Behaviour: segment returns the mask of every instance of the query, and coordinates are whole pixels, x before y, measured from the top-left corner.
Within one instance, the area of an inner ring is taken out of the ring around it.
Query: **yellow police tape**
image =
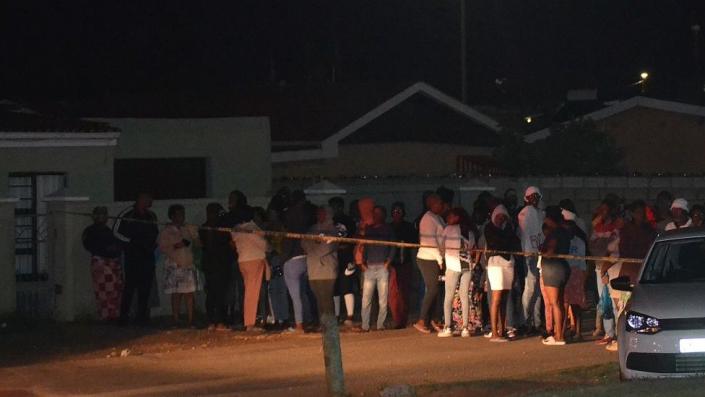
[[[270,237],[303,240],[309,240],[328,243],[357,244],[368,245],[390,246],[400,248],[438,248],[435,246],[431,246],[414,243],[395,241],[375,240],[359,238],[331,236],[315,234],[294,233],[290,232],[240,229],[236,227],[231,228],[223,227],[212,227],[193,225],[185,225],[195,229],[216,231],[226,233],[230,233],[234,232],[255,234],[265,237]],[[554,259],[581,260],[603,262],[642,263],[644,259],[632,258],[609,257],[595,256],[581,256],[565,254],[553,254],[549,255],[535,252],[510,251],[483,249],[473,249],[469,252],[475,253],[479,252],[488,255],[496,255],[501,254],[528,257],[538,257]],[[163,222],[147,221],[124,217],[108,216],[108,219],[120,219],[127,222],[131,222],[151,224],[162,226],[168,225],[170,223]],[[92,213],[86,213],[67,211],[54,211],[50,213],[61,213],[69,215],[92,217]]]

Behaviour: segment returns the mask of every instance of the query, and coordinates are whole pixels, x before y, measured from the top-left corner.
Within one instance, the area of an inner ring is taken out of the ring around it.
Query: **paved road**
[[[0,397],[9,390],[29,390],[38,395],[163,396],[183,395],[187,396],[210,395],[215,396],[324,395],[325,389],[320,335],[308,334],[255,339],[214,347],[194,347],[189,350],[153,352],[121,358],[93,357],[80,356],[63,360],[0,368]],[[344,334],[342,340],[347,387],[353,396],[376,395],[381,387],[394,384],[430,385],[488,379],[541,379],[541,375],[565,369],[578,368],[613,362],[617,356],[588,342],[559,347],[544,347],[538,338],[525,339],[505,344],[492,344],[482,337],[441,339],[420,334],[412,329],[397,331],[375,332],[367,334]]]

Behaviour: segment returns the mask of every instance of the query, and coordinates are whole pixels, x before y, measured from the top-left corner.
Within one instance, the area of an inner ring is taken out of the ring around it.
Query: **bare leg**
[[[490,318],[492,333],[492,337],[499,337],[503,336],[504,329],[501,326],[500,309],[502,305],[502,291],[500,290],[491,290],[492,298],[490,313]]]
[[[506,328],[506,301],[508,294],[509,290],[501,290],[500,293],[499,318],[499,322],[498,327],[500,331],[500,336],[504,336],[504,332]]]
[[[582,334],[582,328],[581,313],[582,311],[579,305],[571,305],[571,309],[573,314],[574,329],[576,337],[580,338]]]
[[[184,294],[186,302],[188,319],[188,324],[190,327],[193,323],[194,298],[194,293],[187,293],[189,294]]]
[[[173,320],[175,324],[178,324],[179,320],[180,304],[181,299],[181,294],[176,293],[172,293],[174,294],[171,294],[172,314]]]
[[[559,288],[546,286],[545,289],[548,300],[548,304],[551,309],[553,317],[553,323],[554,337],[556,341],[564,341],[564,314],[563,305],[561,299],[562,294]]]

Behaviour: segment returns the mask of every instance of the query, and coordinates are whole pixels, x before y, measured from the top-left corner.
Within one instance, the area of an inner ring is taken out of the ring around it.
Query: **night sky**
[[[121,2],[72,1],[39,3],[28,1],[5,2],[0,8],[1,25],[0,97],[51,100],[109,95],[113,93],[198,92],[222,92],[252,85],[368,82],[372,81],[405,83],[423,80],[459,97],[459,0],[429,0],[281,1],[283,0],[189,2],[185,5],[163,2],[127,6]],[[648,88],[649,95],[700,103],[704,100],[703,83],[704,30],[696,37],[690,29],[695,23],[705,27],[705,1],[584,1],[468,0],[468,95],[470,103],[495,104],[530,104],[560,99],[568,88],[596,87],[605,95],[622,96],[630,94],[642,68],[648,70],[653,78]],[[503,92],[497,89],[495,78],[506,78]]]

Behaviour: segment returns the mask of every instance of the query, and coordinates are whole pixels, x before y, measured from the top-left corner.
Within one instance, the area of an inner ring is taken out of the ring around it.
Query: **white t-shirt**
[[[441,251],[443,246],[443,233],[445,226],[445,221],[439,216],[428,210],[423,216],[419,225],[419,244],[423,247],[420,247],[417,254],[417,258],[424,260],[435,261],[439,264],[443,264],[443,256]]]
[[[542,231],[542,227],[544,219],[544,213],[540,210],[530,205],[526,205],[521,211],[518,216],[518,222],[519,226],[517,230],[518,236],[521,241],[522,250],[525,252],[538,252],[540,246],[544,238]]]
[[[679,229],[692,227],[692,219],[689,218],[685,225],[678,227],[673,220],[672,222],[671,222],[666,225],[665,230],[666,231],[676,230]]]

